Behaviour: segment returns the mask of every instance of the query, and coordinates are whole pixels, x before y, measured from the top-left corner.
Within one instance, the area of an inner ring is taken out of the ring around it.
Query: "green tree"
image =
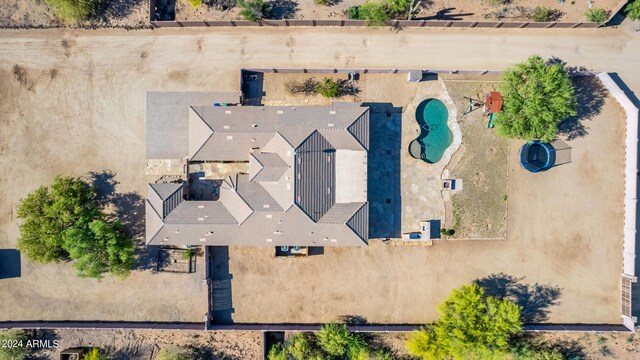
[[[271,6],[267,3],[262,0],[238,0],[237,4],[241,9],[240,14],[245,20],[254,21],[254,22],[269,17],[271,10]]]
[[[321,95],[328,98],[334,98],[340,96],[340,87],[337,81],[336,81],[331,78],[325,77],[324,79],[316,84],[316,91]]]
[[[322,326],[321,330],[316,335],[319,346],[327,353],[333,356],[343,356],[348,352],[349,348],[353,341],[353,334],[349,332],[347,326],[343,324],[335,324],[331,323]]]
[[[591,22],[594,22],[601,23],[606,21],[608,17],[608,11],[602,8],[589,8],[585,14],[586,19]]]
[[[279,343],[274,345],[273,345],[271,349],[269,351],[267,358],[269,360],[288,360],[288,355],[287,350],[284,344]]]
[[[91,350],[83,355],[82,360],[107,360],[107,355],[102,352],[101,352],[99,348],[92,348]]]
[[[125,235],[122,225],[117,221],[109,223],[103,220],[95,220],[86,227],[75,227],[68,230],[63,237],[64,247],[74,261],[73,265],[80,277],[102,278],[104,273],[109,273],[121,277],[127,277],[134,263],[134,246],[132,240]]]
[[[26,344],[29,339],[25,331],[21,330],[11,330],[7,331],[0,331],[0,360],[24,360],[28,353],[28,348]]]
[[[20,236],[18,240],[18,249],[26,255],[29,259],[40,262],[50,262],[64,260],[67,254],[63,247],[62,239],[64,232],[79,223],[87,223],[99,216],[100,211],[95,201],[95,192],[92,186],[80,179],[69,177],[56,177],[50,188],[42,186],[20,201],[17,207],[18,218],[22,220],[20,227]]]
[[[634,0],[628,4],[625,8],[625,12],[630,19],[635,20],[640,20],[640,0]]]
[[[551,141],[556,137],[558,124],[567,117],[576,115],[576,102],[574,96],[574,90],[567,71],[561,63],[546,64],[541,57],[534,55],[524,62],[516,65],[504,73],[500,88],[503,98],[503,111],[496,114],[494,123],[497,131],[502,136],[527,140],[534,140]]]
[[[358,7],[357,12],[358,19],[366,21],[367,25],[372,26],[381,26],[392,17],[391,16],[386,5],[382,3],[376,2],[371,2],[367,1]]]
[[[432,325],[413,333],[407,344],[408,351],[413,355],[423,359],[447,359],[492,358],[505,356],[509,349],[509,341],[512,336],[521,332],[520,307],[507,299],[499,300],[489,296],[485,296],[483,290],[475,284],[470,284],[454,290],[449,298],[438,307],[442,317]]]
[[[54,10],[56,15],[62,20],[66,22],[76,22],[89,19],[92,15],[93,17],[102,4],[102,0],[45,0],[49,6],[51,6]]]
[[[71,260],[80,277],[102,278],[102,274],[106,272],[122,277],[127,276],[134,264],[134,248],[132,240],[126,236],[122,225],[117,221],[111,222],[107,221],[98,204],[94,187],[82,179],[69,177],[56,177],[50,187],[40,187],[18,203],[17,210],[18,217],[22,220],[18,242],[18,249],[24,253],[28,259],[41,262],[55,262],[63,260]]]

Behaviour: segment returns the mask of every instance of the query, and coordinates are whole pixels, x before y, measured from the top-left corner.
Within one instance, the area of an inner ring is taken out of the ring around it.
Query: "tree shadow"
[[[100,172],[89,172],[88,177],[96,192],[96,199],[101,206],[109,211],[109,217],[120,222],[123,226],[128,236],[132,238],[136,247],[136,262],[133,268],[138,270],[151,269],[155,269],[157,257],[157,247],[151,246],[146,246],[144,239],[145,231],[145,213],[144,198],[136,192],[119,193],[117,190],[119,183],[115,178],[117,174],[109,170],[105,170]]]
[[[271,4],[271,11],[270,18],[278,20],[284,19],[288,19],[292,18],[298,9],[298,3],[294,1],[290,0],[276,0],[268,2]]]
[[[51,359],[51,350],[55,341],[60,339],[55,331],[46,329],[46,330],[39,329],[41,330],[27,330],[27,335],[30,340],[38,340],[44,342],[45,344],[49,344],[49,346],[38,346],[32,349],[30,353],[27,358],[31,360],[46,360]]]
[[[128,16],[132,13],[132,10],[139,6],[144,0],[110,0],[108,1],[103,1],[101,8],[97,12],[97,17],[102,20],[116,19],[120,19],[124,18]],[[174,5],[175,7],[175,0]]]
[[[536,283],[532,285],[522,283],[523,277],[519,278],[502,273],[497,274],[492,274],[484,278],[476,280],[473,282],[485,290],[485,295],[501,299],[506,298],[513,301],[522,307],[521,314],[522,321],[525,323],[539,323],[548,320],[549,307],[558,304],[558,299],[562,293],[562,289],[556,286],[550,285],[544,285]]]
[[[360,326],[364,325],[368,323],[368,321],[365,317],[358,315],[341,315],[338,317],[338,321],[347,325],[353,325]]]
[[[569,140],[571,140],[588,135],[588,129],[583,122],[586,120],[591,120],[600,113],[606,97],[608,93],[606,89],[598,79],[590,76],[586,77],[574,77],[572,81],[575,91],[574,95],[577,103],[577,114],[564,120],[558,124],[558,132]]]

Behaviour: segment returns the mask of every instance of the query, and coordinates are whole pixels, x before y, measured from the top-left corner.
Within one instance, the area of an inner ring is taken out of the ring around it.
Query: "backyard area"
[[[446,81],[447,88],[458,110],[458,119],[462,133],[462,145],[448,167],[452,178],[463,179],[463,191],[452,195],[451,203],[447,205],[447,222],[446,227],[455,229],[454,239],[506,239],[507,191],[509,159],[508,153],[509,149],[507,140],[498,136],[494,130],[487,128],[488,116],[483,116],[481,108],[464,116],[463,113],[468,104],[465,96],[476,99],[491,91],[495,91],[499,82],[468,82]]]

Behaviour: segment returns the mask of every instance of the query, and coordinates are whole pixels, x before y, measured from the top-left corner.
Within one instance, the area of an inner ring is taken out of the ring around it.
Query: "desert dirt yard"
[[[626,59],[638,58],[638,38],[609,31],[553,30],[558,42],[568,41],[575,45],[570,49],[559,48],[547,41],[549,32],[405,30],[397,33],[386,29],[325,29],[294,30],[264,29],[249,34],[238,29],[207,31],[188,30],[123,32],[118,30],[80,31],[0,31],[0,163],[4,169],[0,177],[0,248],[14,248],[18,234],[14,210],[19,199],[38,186],[49,183],[55,174],[85,175],[89,171],[111,170],[119,183],[117,192],[146,195],[144,140],[145,91],[177,91],[186,90],[237,91],[240,67],[300,66],[329,67],[396,67],[498,69],[527,57],[535,50],[543,56],[556,55],[575,65],[584,65],[600,70],[612,68],[631,75],[635,66]],[[617,105],[607,98],[598,115],[586,123],[588,134],[570,141],[573,162],[538,176],[524,173],[515,160],[509,163],[509,240],[496,242],[443,241],[429,248],[393,246],[377,241],[362,249],[325,249],[325,254],[298,261],[276,261],[270,257],[272,249],[230,248],[234,322],[320,322],[333,320],[340,315],[359,315],[378,323],[428,322],[438,317],[435,308],[453,288],[490,274],[506,273],[522,283],[562,289],[546,320],[556,322],[618,323],[622,225],[623,118]],[[40,265],[21,260],[21,277],[0,281],[2,320],[67,319],[201,321],[206,308],[206,294],[200,278],[137,271],[124,282],[109,278],[99,281],[77,279],[68,264]],[[507,50],[499,57],[487,55],[504,46]],[[517,156],[518,143],[510,147],[512,159]],[[629,75],[631,87],[640,85]],[[583,54],[601,54],[586,59]],[[612,47],[620,51],[610,57]]]

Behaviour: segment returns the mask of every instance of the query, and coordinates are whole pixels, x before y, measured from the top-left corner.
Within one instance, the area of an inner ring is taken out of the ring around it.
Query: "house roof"
[[[191,160],[210,161],[249,161],[249,174],[237,174],[224,179],[220,188],[219,199],[214,201],[186,201],[181,191],[175,190],[176,185],[150,184],[147,205],[147,240],[148,244],[193,245],[291,245],[324,246],[339,245],[360,246],[368,244],[368,209],[366,191],[367,152],[369,144],[368,109],[353,102],[328,107],[230,107],[190,106],[189,111],[189,141],[188,150]]]

